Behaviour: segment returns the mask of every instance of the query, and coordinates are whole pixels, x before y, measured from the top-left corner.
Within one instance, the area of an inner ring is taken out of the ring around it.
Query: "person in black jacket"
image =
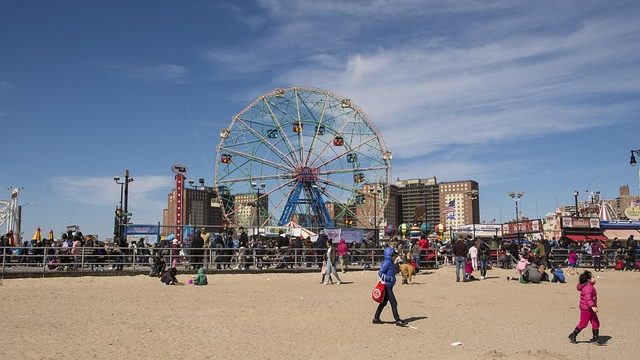
[[[196,270],[203,266],[204,240],[201,236],[200,230],[196,230],[195,234],[191,243],[190,260],[195,270]]]
[[[481,279],[485,279],[486,275],[488,264],[490,257],[490,248],[487,243],[483,240],[481,240],[479,246],[478,252],[479,264]]]

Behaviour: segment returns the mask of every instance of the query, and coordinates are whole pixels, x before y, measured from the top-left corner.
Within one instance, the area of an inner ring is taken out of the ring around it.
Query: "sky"
[[[630,150],[640,148],[640,1],[461,1],[455,0],[347,1],[260,0],[256,1],[0,1],[0,128],[4,138],[3,169],[0,173],[0,199],[8,199],[10,186],[22,187],[23,231],[29,239],[36,227],[59,234],[69,224],[79,224],[83,232],[111,238],[114,210],[120,198],[120,187],[112,179],[128,169],[131,174],[129,209],[135,223],[158,223],[173,183],[172,163],[186,164],[190,178],[203,178],[212,185],[219,131],[252,100],[276,88],[294,86],[325,88],[350,99],[365,111],[380,130],[388,148],[393,152],[392,178],[436,177],[438,181],[475,180],[480,184],[480,220],[508,221],[515,217],[514,202],[505,194],[510,191],[525,192],[519,208],[529,218],[541,217],[564,204],[572,204],[575,189],[585,201],[588,191],[599,191],[604,198],[616,198],[620,185],[629,184],[632,194],[639,194],[639,169],[629,166]]]

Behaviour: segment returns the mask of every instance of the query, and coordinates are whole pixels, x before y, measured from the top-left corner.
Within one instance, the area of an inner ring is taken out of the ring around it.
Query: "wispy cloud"
[[[273,86],[303,85],[327,88],[351,98],[366,111],[383,133],[386,143],[400,161],[460,147],[481,146],[488,149],[516,139],[529,139],[557,133],[567,133],[629,121],[640,112],[640,24],[631,13],[639,8],[631,3],[606,7],[590,3],[573,12],[571,4],[552,4],[535,6],[504,1],[487,6],[486,2],[422,1],[391,2],[387,1],[286,1],[264,0],[259,4],[268,10],[272,26],[264,35],[238,47],[211,51],[208,57],[228,73],[267,72],[274,74]],[[455,23],[457,12],[465,12],[468,23],[456,25],[456,32],[443,33],[429,23],[445,16]],[[455,171],[461,175],[476,176],[471,155],[461,151],[471,160]],[[377,36],[377,47],[372,46],[371,36]]]
[[[13,91],[16,88],[10,82],[2,80],[0,80],[0,93]]]
[[[120,188],[111,177],[58,177],[52,179],[52,188],[74,202],[98,206],[115,206],[119,202],[120,194]],[[157,222],[160,218],[166,202],[157,199],[163,199],[172,187],[173,181],[170,176],[162,176],[148,175],[135,177],[134,181],[129,184],[129,211],[134,212],[135,222]]]
[[[177,81],[182,79],[188,74],[188,70],[184,65],[171,64],[168,63],[164,64],[153,64],[143,65],[121,64],[113,64],[99,65],[98,67],[113,71],[120,76],[148,81]]]

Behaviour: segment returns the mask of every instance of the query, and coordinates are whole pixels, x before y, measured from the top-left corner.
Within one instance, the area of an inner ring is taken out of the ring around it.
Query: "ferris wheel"
[[[225,221],[236,226],[282,226],[294,221],[302,226],[314,228],[344,226],[371,227],[375,221],[380,222],[388,197],[388,186],[391,174],[391,152],[386,149],[381,134],[365,113],[348,99],[323,89],[296,87],[277,89],[259,97],[234,116],[230,124],[220,132],[215,169],[215,185],[219,191]]]

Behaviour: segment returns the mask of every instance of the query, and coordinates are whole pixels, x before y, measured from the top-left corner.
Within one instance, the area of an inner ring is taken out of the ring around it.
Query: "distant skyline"
[[[588,198],[587,191],[599,191],[604,198],[616,198],[619,186],[628,184],[632,194],[639,194],[639,169],[629,166],[630,149],[640,148],[640,3],[636,1],[540,1],[536,2],[418,1],[305,1],[301,0],[215,1],[140,1],[132,2],[22,1],[2,2],[0,14],[0,126],[6,138],[3,169],[0,175],[0,199],[9,199],[9,186],[22,186],[23,211],[23,232],[28,239],[38,226],[57,235],[69,224],[79,224],[85,233],[97,233],[101,238],[112,237],[114,210],[121,194],[112,176],[131,172],[129,209],[135,223],[158,223],[173,183],[172,163],[183,163],[189,167],[188,178],[203,178],[211,186],[220,128],[255,98],[277,87],[304,86],[324,88],[347,97],[364,110],[381,131],[388,148],[393,152],[393,179],[436,177],[439,182],[471,179],[479,182],[480,221],[510,221],[515,214],[513,201],[505,194],[510,191],[526,192],[519,206],[526,217],[537,218],[573,201],[573,190],[580,191],[580,201]]]

